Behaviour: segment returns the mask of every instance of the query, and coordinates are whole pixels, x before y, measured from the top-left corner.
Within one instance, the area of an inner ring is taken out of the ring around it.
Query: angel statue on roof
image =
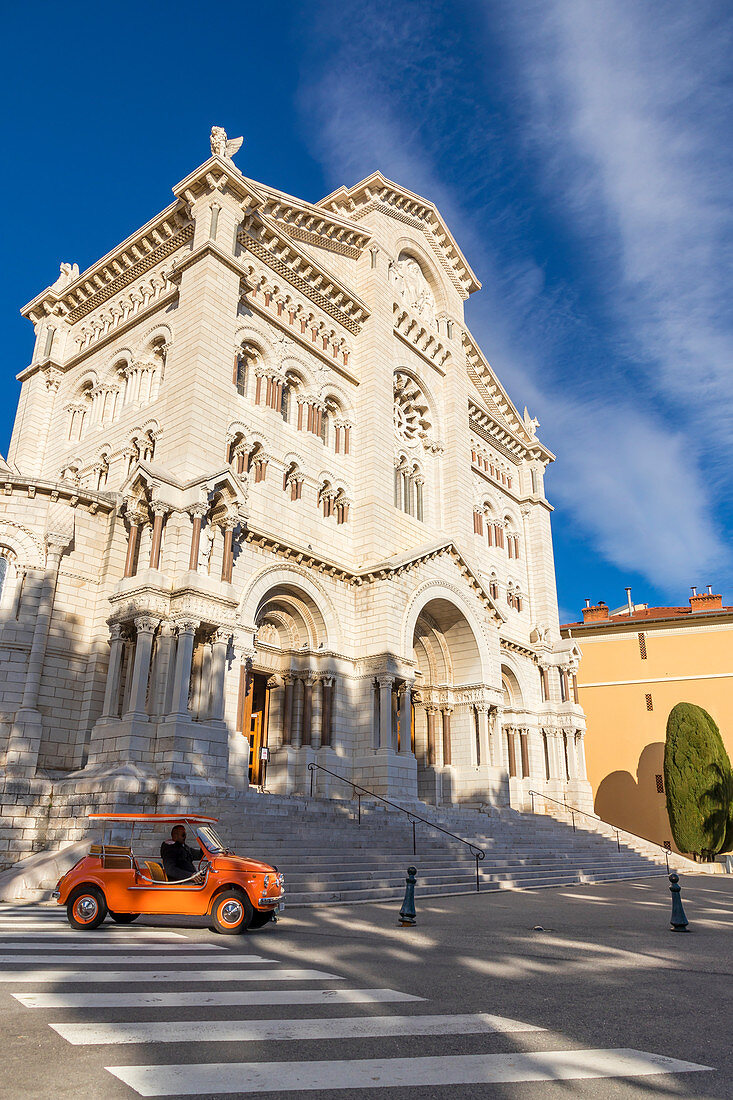
[[[243,137],[239,137],[234,139],[228,139],[226,131],[222,127],[212,126],[210,137],[211,152],[213,156],[219,156],[231,160],[240,148],[243,142]]]

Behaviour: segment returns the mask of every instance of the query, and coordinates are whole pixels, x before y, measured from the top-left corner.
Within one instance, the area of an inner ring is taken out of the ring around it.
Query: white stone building
[[[537,422],[519,415],[464,323],[463,303],[480,285],[435,206],[378,174],[312,204],[247,179],[233,163],[219,131],[211,133],[215,154],[173,189],[174,203],[85,272],[65,263],[58,279],[23,309],[37,334],[32,361],[20,374],[22,390],[7,464],[0,464],[0,753],[9,780],[93,779],[109,786],[122,767],[157,784],[243,788],[261,781],[260,748],[270,748],[266,788],[282,793],[309,791],[311,760],[391,799],[504,804],[527,809],[530,787],[590,807],[583,748],[584,720],[574,689],[578,647],[560,638],[545,470],[553,457],[536,436]],[[316,793],[350,797],[349,787],[318,771]]]

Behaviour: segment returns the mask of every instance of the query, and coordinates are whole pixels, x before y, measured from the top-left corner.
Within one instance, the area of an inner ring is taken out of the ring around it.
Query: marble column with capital
[[[479,748],[479,762],[482,766],[491,764],[491,758],[489,734],[489,704],[481,703],[477,705],[478,720]]]
[[[393,748],[392,723],[392,693],[394,677],[390,675],[382,675],[377,677],[379,688],[379,749]]]
[[[191,620],[183,620],[178,623],[178,639],[175,665],[171,717],[190,718],[188,704],[192,659],[195,635],[199,625],[199,621]]]
[[[199,554],[202,525],[203,518],[208,510],[208,504],[197,504],[188,509],[188,513],[192,516],[192,524],[191,539],[189,559],[189,571],[197,572],[198,566]]]
[[[427,722],[427,765],[431,767],[435,766],[436,762],[436,731],[437,707],[428,705],[426,708]]]
[[[110,650],[104,700],[101,718],[115,718],[119,716],[119,700],[120,678],[125,641],[123,624],[112,622],[110,626]]]
[[[47,545],[46,562],[41,583],[40,595],[34,623],[33,635],[29,653],[21,705],[16,713],[8,738],[5,767],[8,774],[33,775],[36,769],[42,734],[42,717],[37,708],[38,698],[46,652],[61,558],[70,541],[68,537],[49,534],[46,541]]]
[[[212,639],[211,694],[210,719],[217,722],[222,722],[224,718],[225,698],[225,679],[227,654],[232,637],[231,631],[224,629],[219,629],[214,632]]]
[[[442,747],[443,765],[448,766],[452,764],[452,744],[451,723],[452,707],[441,707],[442,721]]]
[[[405,754],[412,753],[412,699],[411,684],[407,681],[403,687],[400,698],[400,742],[399,749],[400,753]]]
[[[154,516],[149,566],[153,570],[158,570],[160,566],[160,559],[162,543],[162,538],[164,522],[166,515],[171,511],[170,506],[160,501],[153,501],[150,506]]]
[[[147,720],[146,705],[153,639],[160,620],[144,615],[135,618],[134,622],[136,634],[135,652],[129,701],[127,712],[122,716],[126,719]]]
[[[289,673],[283,674],[284,691],[284,695],[282,725],[282,744],[285,746],[291,744],[292,736],[293,702],[294,677]]]

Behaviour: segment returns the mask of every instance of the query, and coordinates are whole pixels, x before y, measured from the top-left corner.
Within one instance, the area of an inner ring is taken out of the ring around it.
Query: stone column
[[[582,731],[576,731],[575,736],[575,741],[577,754],[578,768],[578,778],[582,780],[587,780],[587,776],[585,755],[584,736]]]
[[[120,678],[123,652],[125,641],[122,624],[113,622],[110,626],[110,650],[104,700],[101,718],[118,717]]]
[[[302,743],[302,724],[304,704],[304,698],[303,681],[302,676],[294,676],[292,705],[291,743],[294,749],[300,748]],[[300,694],[300,700],[297,698]]]
[[[68,536],[59,536],[48,534],[46,539],[47,547],[46,563],[29,655],[21,706],[17,712],[9,735],[6,759],[6,770],[8,774],[34,775],[36,769],[42,734],[42,716],[36,709],[52,614],[58,573],[61,557],[69,542]]]
[[[400,752],[404,754],[408,754],[412,752],[411,736],[411,684],[407,681],[403,687],[400,702]]]
[[[436,762],[436,722],[437,708],[434,706],[426,706],[427,726],[427,765],[433,767]]]
[[[192,525],[191,540],[188,571],[197,571],[199,554],[202,520],[208,509],[208,505],[204,504],[193,505],[189,510],[192,517]]]
[[[282,744],[287,745],[291,744],[292,730],[293,706],[293,698],[294,678],[290,673],[283,674],[284,690],[283,717],[282,728]]]
[[[502,713],[496,706],[491,710],[490,727],[491,755],[492,766],[503,769],[504,763],[502,736],[503,727],[502,720]]]
[[[154,653],[152,674],[153,678],[150,695],[152,705],[150,709],[151,714],[164,715],[169,711],[169,697],[171,693],[171,669],[172,653],[174,645],[174,624],[167,621],[161,624]]]
[[[222,563],[221,580],[227,583],[231,583],[232,578],[233,560],[233,530],[236,523],[236,519],[232,517],[228,517],[223,524],[224,540],[222,559]]]
[[[478,715],[479,747],[480,762],[482,766],[491,764],[488,717],[489,713],[489,705],[485,703],[479,703],[476,708]]]
[[[510,777],[517,777],[517,768],[515,742],[515,732],[513,728],[506,728],[505,733],[507,746],[508,762],[508,773]]]
[[[303,678],[303,703],[301,727],[301,744],[305,746],[310,746],[312,742],[313,691],[313,680],[310,673]]]
[[[314,677],[312,685],[312,706],[311,729],[311,738],[310,743],[312,748],[316,750],[320,749],[322,742],[322,726],[324,685],[323,678],[319,675]]]
[[[189,718],[188,702],[191,666],[195,633],[199,625],[198,621],[190,620],[178,622],[178,639],[174,677],[173,695],[171,716],[182,718]]]
[[[377,677],[379,688],[379,748],[392,748],[392,698],[393,676],[382,675]]]
[[[323,703],[321,733],[321,745],[329,748],[332,744],[333,716],[333,704],[335,685],[334,677],[327,677],[322,680]]]
[[[146,703],[153,639],[159,620],[144,615],[136,617],[134,621],[136,632],[136,644],[128,711],[122,716],[126,719],[147,720]]]
[[[441,707],[442,719],[443,765],[452,765],[451,723],[452,707]]]
[[[123,577],[126,578],[133,576],[135,572],[135,561],[139,534],[139,530],[144,518],[139,512],[131,512],[129,518],[129,531],[127,553],[124,568]]]
[[[170,510],[169,506],[159,501],[153,501],[150,506],[154,516],[149,566],[153,570],[158,570],[160,566],[160,558],[162,542],[162,536],[164,519]]]
[[[210,719],[220,723],[224,718],[226,658],[229,645],[232,639],[232,633],[225,629],[219,629],[213,634],[212,641],[211,696]]]

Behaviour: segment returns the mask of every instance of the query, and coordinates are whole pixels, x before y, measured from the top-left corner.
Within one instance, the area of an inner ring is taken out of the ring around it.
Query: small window
[[[651,693],[646,693],[645,697],[646,707],[646,711],[653,711],[653,701]]]
[[[234,377],[234,381],[237,391],[240,396],[245,396],[246,380],[246,360],[244,356],[238,355],[236,359]]]
[[[656,774],[655,778],[656,786],[656,793],[661,794],[665,794],[664,789],[663,774]]]
[[[3,591],[6,584],[8,573],[8,560],[4,556],[0,556],[0,605],[2,602]]]
[[[646,638],[644,633],[640,632],[638,635],[638,641],[641,660],[647,660],[647,655]]]

